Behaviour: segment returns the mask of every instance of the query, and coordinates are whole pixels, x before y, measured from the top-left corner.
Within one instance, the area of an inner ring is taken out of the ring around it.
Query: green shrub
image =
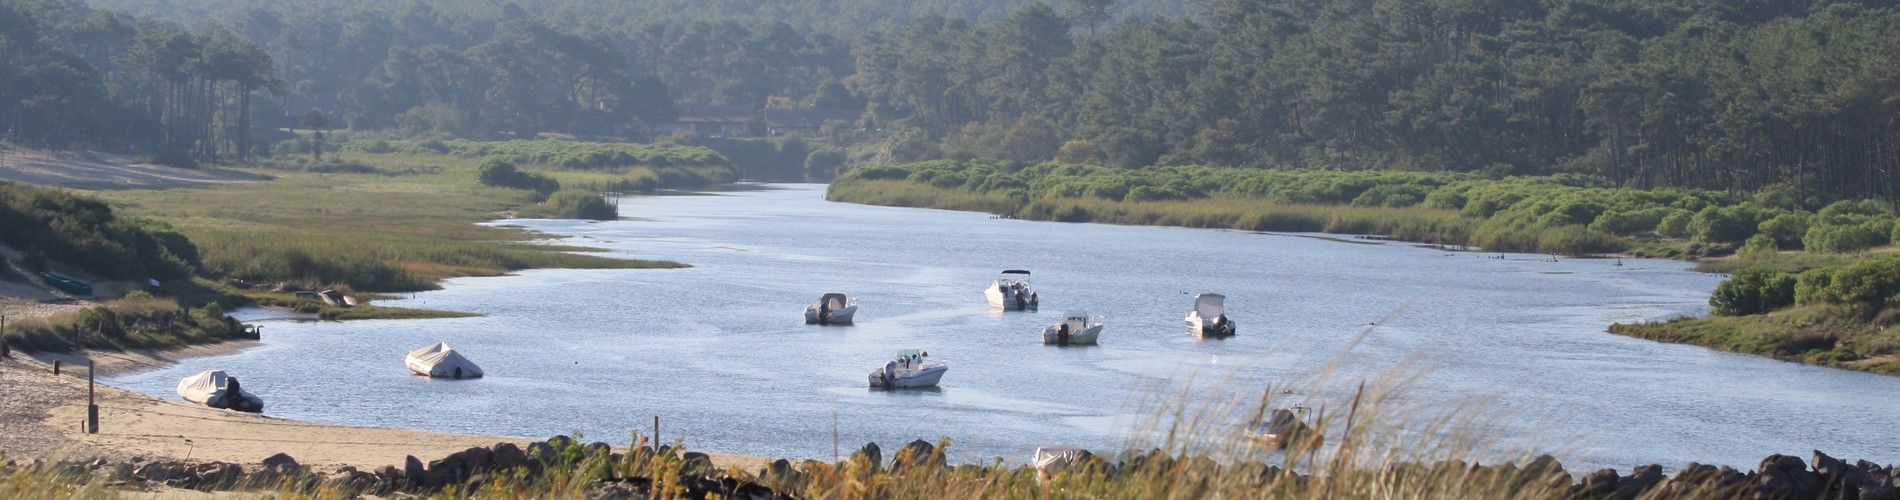
[[[1892,219],[1869,218],[1857,221],[1850,217],[1834,219],[1843,223],[1831,223],[1823,217],[1823,223],[1810,227],[1803,239],[1803,247],[1809,251],[1829,253],[1842,253],[1863,250],[1887,243],[1892,225]]]
[[[1783,213],[1760,223],[1757,228],[1758,233],[1769,236],[1781,247],[1793,247],[1801,244],[1809,228],[1814,217],[1812,213],[1801,211]]]
[[[1738,257],[1747,260],[1757,260],[1771,258],[1779,254],[1779,249],[1775,239],[1767,234],[1757,234],[1749,239],[1736,253]]]
[[[489,158],[482,163],[478,179],[484,185],[530,190],[543,194],[551,193],[560,189],[559,183],[553,179],[536,173],[519,171],[514,164],[499,158]]]
[[[1759,267],[1750,267],[1740,271],[1717,287],[1709,300],[1713,314],[1720,316],[1736,316],[1765,313],[1794,304],[1797,278],[1790,274]]]
[[[1794,298],[1795,304],[1802,306],[1835,301],[1832,294],[1833,276],[1839,267],[1821,267],[1804,271],[1798,275]]]
[[[1656,232],[1665,237],[1684,239],[1688,238],[1690,234],[1688,228],[1690,221],[1696,214],[1684,209],[1674,209],[1660,219]]]
[[[1689,221],[1686,227],[1689,237],[1694,241],[1709,243],[1727,243],[1743,241],[1753,234],[1758,224],[1745,211],[1737,207],[1724,207],[1708,206],[1697,212]]]
[[[566,189],[554,193],[549,199],[533,210],[525,211],[537,217],[603,220],[612,220],[618,217],[617,208],[597,193],[574,189]]]
[[[1654,207],[1646,209],[1633,211],[1615,210],[1608,210],[1601,214],[1589,225],[1590,229],[1618,235],[1632,235],[1655,231],[1666,214],[1670,213],[1670,209],[1662,207]]]

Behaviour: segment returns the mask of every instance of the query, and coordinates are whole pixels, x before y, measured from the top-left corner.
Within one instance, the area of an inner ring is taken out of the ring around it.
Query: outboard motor
[[[894,382],[896,377],[895,373],[896,361],[888,362],[881,377],[884,388],[889,389],[893,388]]]
[[[463,378],[463,370],[460,366],[454,368],[453,379],[459,380]]]
[[[1058,325],[1057,336],[1057,345],[1061,346],[1065,346],[1069,345],[1071,336],[1068,325],[1065,322]]]
[[[817,316],[819,325],[828,325],[830,318],[829,300],[821,299]]]
[[[225,390],[219,402],[223,408],[232,409],[239,409],[243,402],[241,390],[239,382],[235,377],[226,377]]]

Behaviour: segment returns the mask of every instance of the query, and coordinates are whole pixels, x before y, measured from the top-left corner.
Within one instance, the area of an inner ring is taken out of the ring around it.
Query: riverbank
[[[11,460],[81,460],[100,458],[122,462],[135,458],[196,463],[220,462],[255,465],[276,453],[286,453],[313,470],[330,471],[346,466],[368,471],[385,466],[403,467],[407,455],[430,459],[469,449],[507,443],[525,446],[534,440],[526,438],[439,433],[404,429],[335,425],[285,420],[268,416],[216,409],[150,396],[105,385],[96,385],[101,425],[98,434],[86,434],[80,429],[86,414],[85,358],[96,360],[101,372],[136,370],[172,362],[186,357],[224,354],[251,347],[256,343],[231,343],[174,350],[133,353],[90,352],[85,354],[21,356],[0,360],[0,435],[0,454]],[[755,468],[766,462],[762,457],[709,453],[716,465]],[[52,375],[50,360],[62,360],[62,375]]]
[[[1734,275],[1715,289],[1711,298],[1712,316],[1611,325],[1609,332],[1652,340],[1696,345],[1725,351],[1769,357],[1808,364],[1900,376],[1900,317],[1900,255],[1888,249],[1846,256],[1781,255],[1733,260],[1699,268],[1728,270]]]
[[[764,458],[632,448],[601,449],[564,439],[539,440],[313,424],[205,408],[99,386],[100,433],[82,433],[86,383],[78,377],[55,376],[37,359],[0,359],[0,453],[15,463],[38,459],[66,465],[0,470],[0,492],[32,497],[58,492],[70,498],[112,498],[131,493],[156,497],[343,496],[465,495],[490,498],[643,497],[777,497],[966,498],[1079,496],[1088,497],[1246,497],[1268,492],[1279,498],[1534,498],[1538,499],[1895,498],[1900,469],[1872,462],[1835,458],[1816,450],[1809,458],[1774,453],[1751,469],[1690,463],[1669,469],[1652,463],[1627,469],[1570,470],[1549,455],[1502,463],[1471,463],[1455,459],[1422,460],[1415,446],[1383,439],[1384,427],[1371,426],[1382,396],[1374,396],[1355,428],[1336,414],[1312,422],[1321,433],[1331,432],[1346,447],[1317,453],[1309,465],[1280,464],[1264,449],[1237,443],[1224,463],[1175,450],[1095,454],[1084,450],[1033,466],[949,463],[943,446],[920,441],[887,449],[866,445],[840,461],[772,461]],[[1287,457],[1307,456],[1297,446]],[[1360,460],[1382,464],[1369,469]]]

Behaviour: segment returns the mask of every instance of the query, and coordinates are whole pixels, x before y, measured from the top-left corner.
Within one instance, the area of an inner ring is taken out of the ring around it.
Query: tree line
[[[1752,190],[1786,184],[1802,198],[1900,198],[1900,15],[1893,0],[1343,0],[1205,0],[1174,9],[1136,1],[990,2],[892,4],[875,0],[703,3],[674,15],[647,15],[663,1],[610,4],[580,0],[530,5],[457,2],[170,2],[171,13],[211,18],[193,33],[199,47],[262,47],[269,71],[210,70],[211,64],[132,65],[137,40],[162,40],[165,23],[54,0],[3,0],[10,12],[5,49],[35,69],[7,82],[74,80],[75,85],[31,85],[8,94],[0,120],[36,120],[35,129],[84,129],[87,116],[116,114],[135,102],[170,134],[158,142],[195,145],[197,155],[244,151],[245,130],[268,133],[286,124],[249,124],[240,99],[263,98],[293,114],[313,105],[333,112],[338,126],[488,139],[551,132],[625,138],[673,117],[679,106],[707,104],[844,108],[861,112],[847,134],[825,134],[829,146],[851,146],[853,164],[985,157],[1031,163],[1051,160],[1128,168],[1175,165],[1475,172],[1487,175],[1579,173],[1601,176],[1617,186]],[[24,112],[59,104],[94,108],[92,115]],[[850,7],[834,18],[854,21],[849,27],[824,20],[821,7]],[[189,78],[160,70],[201,67]],[[92,120],[99,130],[128,120]],[[123,2],[115,7],[151,9],[148,3]]]
[[[0,4],[0,74],[0,139],[31,146],[63,147],[75,142],[96,141],[109,149],[137,149],[189,163],[196,159],[244,158],[252,149],[253,97],[277,87],[272,56],[250,40],[214,25],[195,30],[148,19],[137,20],[80,5],[49,1],[7,0]]]

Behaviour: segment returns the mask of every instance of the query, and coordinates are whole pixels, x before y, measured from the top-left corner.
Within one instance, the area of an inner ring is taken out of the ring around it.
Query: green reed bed
[[[1548,228],[1487,225],[1453,210],[1424,207],[1377,207],[1342,205],[1288,204],[1268,200],[1216,197],[1176,201],[1117,201],[1089,198],[1047,198],[1030,201],[1009,194],[960,191],[898,181],[880,180],[833,184],[828,199],[876,205],[905,206],[977,211],[1033,220],[1234,229],[1254,231],[1293,232],[1318,232],[1379,235],[1407,241],[1458,246],[1479,246],[1488,250],[1571,254],[1609,252],[1620,248],[1621,239],[1574,226]]]
[[[1032,219],[1373,234],[1414,241],[1473,246],[1492,251],[1587,254],[1641,250],[1651,254],[1690,257],[1723,254],[1741,247],[1760,252],[1800,249],[1839,254],[1887,244],[1898,230],[1892,205],[1870,200],[1826,200],[1804,195],[1789,186],[1777,186],[1755,193],[1678,189],[1645,190],[1612,186],[1604,179],[1572,174],[1492,179],[1465,173],[1253,169],[1194,166],[1161,166],[1132,169],[1049,163],[1031,165],[983,160],[944,160],[907,164],[865,166],[846,173],[831,185],[830,199],[838,201],[985,211]]]

